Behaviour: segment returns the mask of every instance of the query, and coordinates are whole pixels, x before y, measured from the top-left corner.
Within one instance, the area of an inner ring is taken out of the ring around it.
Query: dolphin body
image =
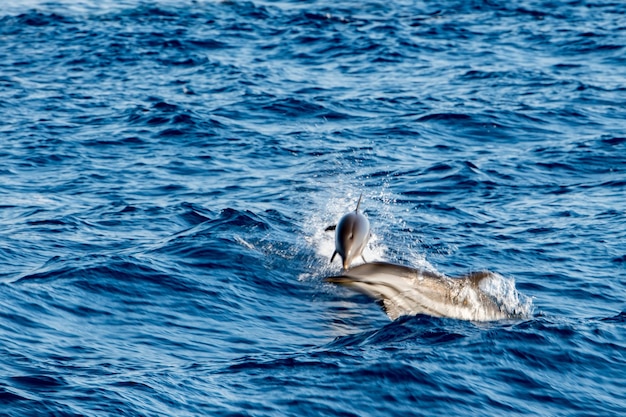
[[[355,259],[361,256],[364,262],[366,262],[362,254],[368,242],[371,235],[369,221],[363,214],[359,213],[362,194],[359,199],[355,210],[343,216],[338,223],[335,229],[335,250],[330,260],[331,264],[338,253],[341,257],[344,270],[347,270]],[[331,225],[327,230],[333,230]]]
[[[493,297],[481,290],[479,284],[493,275],[489,272],[477,272],[458,278],[451,278],[424,270],[383,262],[374,262],[360,265],[345,271],[343,275],[326,278],[327,282],[343,285],[370,296],[379,302],[391,320],[404,315],[424,314],[437,317],[443,317],[475,321],[488,321],[514,318],[519,316],[500,307]]]

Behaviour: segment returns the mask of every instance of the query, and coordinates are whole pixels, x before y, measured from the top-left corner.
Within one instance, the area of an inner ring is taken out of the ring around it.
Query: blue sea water
[[[587,0],[302,1],[79,1],[3,1],[0,8],[0,412],[3,416],[377,416],[400,415],[614,416],[626,414],[626,4],[615,0]],[[374,234],[365,258],[426,268],[450,276],[490,269],[512,288],[526,312],[524,318],[491,322],[474,322],[417,315],[391,321],[374,301],[323,281],[341,270],[338,262],[330,264],[334,237],[323,230],[354,207],[360,194]]]

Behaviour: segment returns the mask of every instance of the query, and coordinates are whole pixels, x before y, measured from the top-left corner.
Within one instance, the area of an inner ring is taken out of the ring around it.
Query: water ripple
[[[297,415],[480,414],[619,415],[626,406],[623,393],[626,224],[624,58],[626,15],[621,2],[495,2],[447,0],[439,3],[310,1],[174,2],[31,0],[5,4],[0,15],[0,107],[3,111],[0,202],[0,402],[6,415]],[[417,315],[391,321],[370,299],[340,291],[322,280],[339,272],[331,262],[333,235],[323,231],[351,209],[360,195],[373,232],[366,259],[398,262],[456,277],[477,270],[495,271],[533,302],[535,314],[523,320],[476,323]]]

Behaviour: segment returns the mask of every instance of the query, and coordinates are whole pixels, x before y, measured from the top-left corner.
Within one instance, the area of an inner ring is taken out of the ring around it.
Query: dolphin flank
[[[494,297],[484,292],[479,285],[482,281],[495,275],[489,272],[477,272],[458,278],[451,278],[424,270],[383,262],[373,262],[354,267],[340,275],[326,278],[327,282],[343,285],[365,294],[379,301],[389,318],[393,320],[404,315],[426,314],[426,315],[476,321],[489,321],[518,317],[499,306]]]

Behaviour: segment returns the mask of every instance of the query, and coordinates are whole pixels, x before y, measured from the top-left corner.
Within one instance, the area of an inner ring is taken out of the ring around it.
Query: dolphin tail
[[[335,231],[336,229],[336,225],[332,225],[328,226],[325,230],[326,232],[331,231]]]
[[[358,201],[357,206],[355,210],[355,212],[358,212],[362,198],[362,193],[361,193]]]

